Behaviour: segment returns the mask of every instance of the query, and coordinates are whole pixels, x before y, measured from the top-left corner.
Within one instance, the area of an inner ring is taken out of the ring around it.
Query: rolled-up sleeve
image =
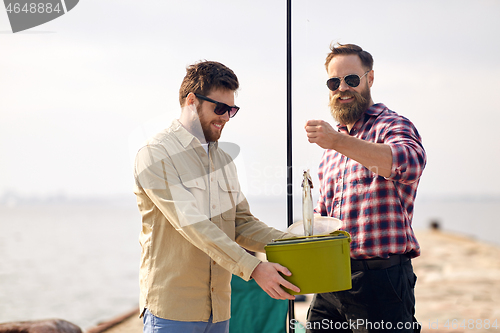
[[[418,132],[412,123],[405,118],[401,117],[400,119],[396,120],[389,125],[384,139],[384,143],[390,146],[392,154],[392,164],[391,175],[387,179],[399,182],[405,184],[410,184],[416,182],[421,176],[426,164],[426,154],[422,144],[421,138]]]

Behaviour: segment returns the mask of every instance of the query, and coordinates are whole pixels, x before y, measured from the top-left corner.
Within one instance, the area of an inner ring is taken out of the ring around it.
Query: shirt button
[[[211,291],[214,292],[214,288],[212,286]]]
[[[242,277],[243,277],[244,273],[243,275],[243,271],[242,273],[241,271],[239,275]]]
[[[215,259],[213,262],[214,266],[216,263]]]
[[[215,209],[216,207],[216,205],[213,205],[212,208]]]

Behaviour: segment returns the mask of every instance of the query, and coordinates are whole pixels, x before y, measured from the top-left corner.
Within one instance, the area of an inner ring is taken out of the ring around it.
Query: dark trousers
[[[345,291],[317,294],[314,298],[309,309],[306,327],[308,333],[321,332],[354,332],[358,333],[373,332],[420,332],[420,326],[414,317],[415,309],[415,303],[414,290],[416,279],[410,260],[385,269],[352,271],[352,289]]]

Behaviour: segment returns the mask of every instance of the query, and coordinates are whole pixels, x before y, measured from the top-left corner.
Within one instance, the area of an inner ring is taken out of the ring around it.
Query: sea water
[[[133,195],[115,200],[44,203],[33,204],[21,203],[0,206],[0,322],[54,318],[61,318],[72,322],[86,329],[136,308],[138,304],[138,273],[140,254],[138,238],[140,230],[140,218]],[[426,229],[431,221],[438,221],[443,231],[461,234],[486,242],[500,244],[498,236],[500,231],[498,215],[499,199],[476,199],[454,200],[432,199],[417,200],[413,224],[415,229]],[[286,229],[287,223],[286,198],[248,198],[254,215],[268,224],[282,230]],[[294,203],[294,217],[301,218],[300,197]]]
[[[138,305],[138,272],[140,253],[138,238],[140,227],[140,216],[132,198],[126,202],[92,202],[41,204],[23,204],[0,207],[0,322],[54,318],[61,318],[72,322],[85,329],[129,311]]]

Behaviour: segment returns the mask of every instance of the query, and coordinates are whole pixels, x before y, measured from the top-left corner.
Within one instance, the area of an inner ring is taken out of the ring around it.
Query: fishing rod
[[[288,214],[287,225],[288,227],[293,224],[293,192],[292,169],[292,61],[291,52],[292,54],[291,39],[292,28],[291,21],[292,20],[291,13],[291,0],[287,0],[287,206]],[[295,318],[294,307],[294,301],[289,299],[288,306],[288,321],[289,333],[295,333],[295,328],[292,324],[292,320]]]

